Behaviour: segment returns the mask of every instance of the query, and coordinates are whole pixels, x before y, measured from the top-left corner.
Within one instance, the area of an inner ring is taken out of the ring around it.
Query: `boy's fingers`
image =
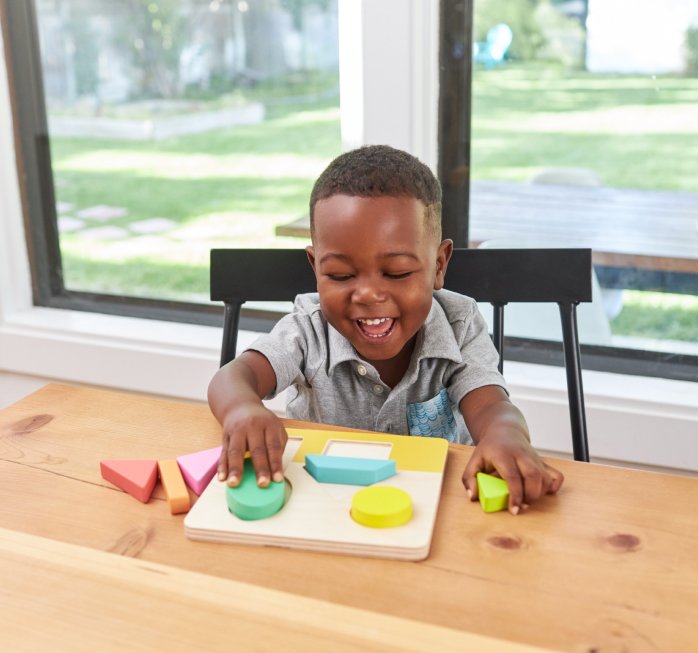
[[[468,497],[471,501],[478,501],[479,495],[477,481],[475,476],[466,478],[464,475],[463,482],[465,486]]]
[[[233,441],[232,437],[228,444],[227,452],[227,465],[228,469],[227,478],[227,482],[229,486],[234,487],[238,486],[242,478],[245,450],[244,439],[237,438]]]
[[[521,470],[524,481],[524,492],[523,499],[528,503],[534,502],[543,495],[548,485],[548,481],[546,472],[538,467],[534,467],[529,465],[526,470]]]
[[[482,460],[476,449],[467,464],[462,477],[462,481],[466,489],[469,498],[472,502],[478,500],[478,488],[476,476],[477,472],[483,471]]]
[[[500,464],[495,467],[502,478],[506,481],[509,491],[509,510],[513,515],[518,514],[523,502],[524,490],[523,480],[518,468],[515,464]]]
[[[228,475],[227,450],[228,438],[224,435],[222,448],[217,467],[217,477],[219,481],[225,481]]]
[[[550,476],[550,484],[547,490],[547,494],[553,494],[558,492],[564,481],[564,475],[558,470],[550,466],[546,465],[546,469]]]
[[[287,436],[283,428],[279,431],[273,431],[267,435],[266,445],[272,481],[279,482],[283,480],[283,455],[287,439]]]
[[[260,487],[265,487],[269,485],[271,474],[264,433],[261,434],[257,434],[249,440],[249,446],[250,454],[257,479],[257,485]]]

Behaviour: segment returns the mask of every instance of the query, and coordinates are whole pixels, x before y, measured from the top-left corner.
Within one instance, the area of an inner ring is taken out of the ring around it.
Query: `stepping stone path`
[[[115,226],[104,226],[102,227],[98,227],[82,230],[81,235],[85,237],[101,240],[113,240],[122,238],[126,238],[130,235],[128,231],[122,228]]]
[[[74,207],[74,204],[65,202],[57,202],[56,206],[56,210],[58,214],[63,214],[72,211]]]
[[[130,224],[129,227],[130,231],[140,234],[148,234],[159,233],[170,229],[176,226],[178,224],[170,219],[156,217],[149,219],[135,222]]]
[[[79,232],[83,237],[100,240],[112,240],[128,238],[134,234],[140,235],[155,234],[169,230],[177,226],[176,222],[167,218],[155,217],[130,223],[127,227],[121,227],[114,225],[84,228],[87,224],[85,220],[94,221],[105,223],[111,220],[128,216],[129,212],[127,208],[105,205],[97,205],[80,210],[76,213],[77,217],[65,215],[65,213],[74,209],[74,205],[66,202],[58,202],[55,207],[59,215],[58,224],[60,233]]]
[[[116,207],[105,205],[97,205],[77,212],[78,217],[105,222],[112,219],[128,216],[128,209],[121,207]]]
[[[61,233],[66,233],[75,231],[81,229],[85,226],[85,221],[69,216],[59,216],[58,219],[58,228]]]

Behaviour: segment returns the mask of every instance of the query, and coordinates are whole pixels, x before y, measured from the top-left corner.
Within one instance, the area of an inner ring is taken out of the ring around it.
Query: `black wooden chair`
[[[576,308],[578,303],[592,301],[592,265],[590,249],[455,249],[447,271],[445,287],[494,306],[493,341],[500,355],[499,370],[503,370],[504,350],[504,305],[517,302],[553,302],[559,305],[570,414],[574,457],[577,461],[589,461]],[[316,291],[315,279],[304,250],[244,249],[212,249],[210,266],[211,300],[224,302],[224,328],[220,364],[224,365],[235,357],[241,305],[247,301],[292,301],[296,294]]]

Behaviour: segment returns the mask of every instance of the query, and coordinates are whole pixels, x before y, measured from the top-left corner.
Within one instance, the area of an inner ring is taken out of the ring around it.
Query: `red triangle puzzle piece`
[[[157,460],[106,460],[99,463],[102,477],[146,504],[154,489],[158,476]]]

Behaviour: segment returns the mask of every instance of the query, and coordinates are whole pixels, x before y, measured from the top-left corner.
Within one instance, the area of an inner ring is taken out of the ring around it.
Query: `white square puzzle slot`
[[[388,460],[390,456],[392,448],[392,443],[345,440],[328,440],[322,453],[328,456],[332,456]]]
[[[303,439],[295,437],[289,437],[287,441],[286,445],[282,459],[282,464],[284,471],[288,465],[293,459],[302,443]]]

